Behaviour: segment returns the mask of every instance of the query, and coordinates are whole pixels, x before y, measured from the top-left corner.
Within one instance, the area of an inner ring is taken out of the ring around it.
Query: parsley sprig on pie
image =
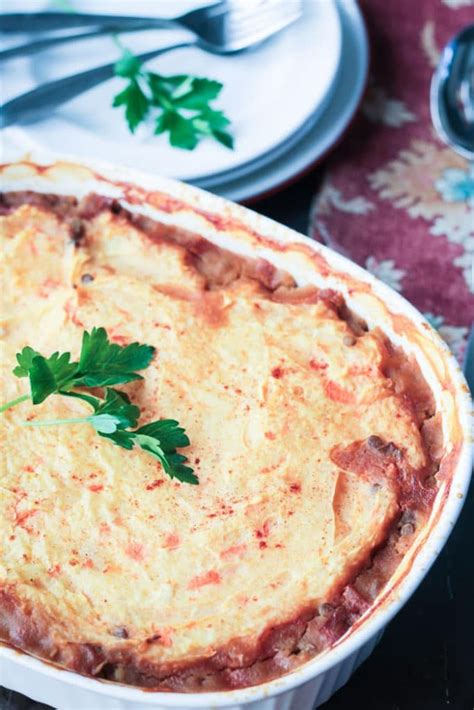
[[[176,420],[162,419],[136,428],[140,415],[140,409],[132,403],[126,393],[113,388],[112,385],[123,384],[144,378],[137,372],[148,367],[156,350],[152,346],[135,342],[125,346],[110,342],[105,328],[93,328],[91,332],[84,331],[79,361],[74,363],[69,352],[56,352],[47,358],[29,346],[24,347],[16,356],[18,364],[12,372],[16,377],[29,379],[30,392],[0,407],[0,413],[28,399],[36,406],[53,394],[80,399],[92,408],[92,413],[83,417],[25,422],[25,426],[43,426],[76,423],[86,423],[92,425],[98,434],[124,449],[131,450],[137,445],[160,462],[166,474],[183,482],[198,484],[198,479],[190,466],[186,466],[187,458],[175,450],[191,444],[184,430]],[[103,389],[102,396],[95,396],[96,388]],[[94,394],[83,390],[94,388]]]

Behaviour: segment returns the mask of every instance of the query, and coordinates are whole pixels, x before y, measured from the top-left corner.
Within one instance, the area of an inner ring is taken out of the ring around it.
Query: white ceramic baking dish
[[[168,224],[180,226],[200,234],[214,243],[240,254],[262,257],[289,272],[299,284],[311,283],[341,290],[351,308],[365,319],[370,327],[378,325],[398,344],[415,356],[434,393],[443,421],[443,433],[451,472],[443,479],[428,523],[374,605],[332,648],[289,674],[258,686],[232,691],[198,694],[157,693],[81,676],[55,667],[36,658],[0,645],[0,684],[63,710],[136,710],[140,708],[241,708],[249,706],[257,710],[308,710],[324,702],[347,681],[354,670],[372,651],[387,624],[408,599],[430,568],[452,530],[465,498],[471,472],[470,397],[458,365],[444,343],[418,312],[399,295],[347,259],[276,223],[239,206],[184,184],[118,167],[87,162],[80,165],[67,159],[34,154],[15,164],[6,164],[1,169],[2,190],[24,190],[80,196],[91,191],[116,198],[128,209]]]

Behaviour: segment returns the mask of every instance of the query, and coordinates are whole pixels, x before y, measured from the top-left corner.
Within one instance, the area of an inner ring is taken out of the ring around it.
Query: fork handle
[[[55,46],[114,33],[118,29],[112,25],[80,33],[50,37],[19,45],[0,51],[0,62],[20,56],[28,56]],[[132,32],[149,29],[151,28],[145,23],[140,25],[134,24],[128,27],[121,28],[121,32]]]
[[[84,72],[57,80],[49,82],[15,98],[0,107],[0,127],[5,127],[17,123],[32,123],[61,105],[114,76],[114,69],[116,61]],[[172,50],[196,45],[195,41],[186,42],[160,48],[137,56],[140,61],[144,62]]]
[[[160,28],[175,27],[179,18],[173,19],[163,19],[157,18],[121,16],[67,12],[45,12],[43,13],[5,13],[0,16],[0,32],[6,33],[21,32],[28,33],[60,30],[81,27],[87,27],[104,25],[113,26],[118,30],[134,24],[141,25],[145,22],[153,27]]]

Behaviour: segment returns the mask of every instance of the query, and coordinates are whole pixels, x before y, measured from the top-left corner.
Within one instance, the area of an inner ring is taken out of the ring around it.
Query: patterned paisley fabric
[[[429,110],[429,89],[431,77],[443,46],[465,25],[474,22],[474,0],[364,0],[361,4],[367,23],[371,46],[371,69],[366,94],[359,115],[330,161],[323,185],[313,202],[310,223],[311,236],[344,253],[401,293],[417,307],[439,331],[461,361],[474,317],[474,166],[439,141],[432,126]]]

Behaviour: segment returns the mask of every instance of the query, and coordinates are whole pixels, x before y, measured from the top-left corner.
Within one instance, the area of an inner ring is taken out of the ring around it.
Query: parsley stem
[[[79,423],[86,423],[91,421],[93,417],[77,417],[73,418],[55,419],[49,420],[31,421],[23,422],[23,426],[45,426],[62,424]]]
[[[115,32],[111,34],[111,38],[114,43],[117,47],[122,53],[129,51],[127,47],[122,43],[120,36],[116,33]]]
[[[0,413],[2,413],[8,409],[13,407],[20,403],[29,399],[30,399],[30,395],[26,394],[8,402],[0,407]]]

